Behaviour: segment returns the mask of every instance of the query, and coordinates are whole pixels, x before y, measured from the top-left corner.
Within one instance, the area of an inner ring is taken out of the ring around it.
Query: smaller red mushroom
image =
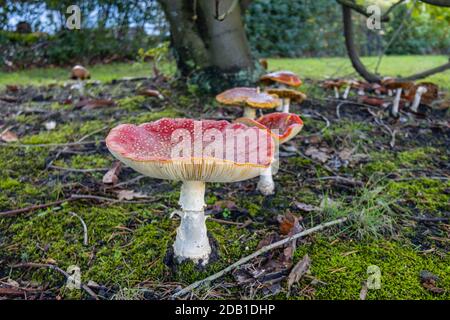
[[[279,145],[285,143],[295,137],[303,128],[303,121],[299,116],[291,113],[279,113],[275,112],[264,116],[256,120],[245,118],[240,118],[235,121],[239,123],[244,124],[250,127],[254,126],[263,129],[269,129],[276,144]],[[267,196],[274,194],[275,186],[273,179],[273,170],[275,166],[275,162],[273,165],[266,169],[261,173],[257,188],[262,194]]]

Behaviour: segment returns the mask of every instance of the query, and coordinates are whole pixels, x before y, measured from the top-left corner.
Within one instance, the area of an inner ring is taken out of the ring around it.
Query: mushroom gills
[[[206,218],[204,213],[204,209],[206,205],[204,201],[205,191],[205,183],[201,181],[184,181],[181,190],[179,203],[183,211],[175,212],[181,217],[181,223],[177,230],[176,242],[173,244],[175,257],[179,263],[188,259],[206,266],[208,262],[211,250],[207,233],[207,228],[205,222]]]

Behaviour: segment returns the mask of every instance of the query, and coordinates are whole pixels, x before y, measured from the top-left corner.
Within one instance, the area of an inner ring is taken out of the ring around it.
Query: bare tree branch
[[[369,71],[362,62],[357,51],[353,33],[352,10],[350,7],[343,5],[343,14],[344,32],[346,48],[350,59],[354,68],[366,81],[371,82],[380,82],[382,78],[379,75]],[[425,78],[434,74],[442,72],[450,68],[450,59],[449,62],[441,66],[428,70],[406,77],[399,79],[406,81],[413,81]]]

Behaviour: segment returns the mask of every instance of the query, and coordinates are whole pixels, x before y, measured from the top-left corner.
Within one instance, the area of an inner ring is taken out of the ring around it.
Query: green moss
[[[97,155],[75,155],[70,158],[70,160],[65,162],[61,160],[55,161],[55,165],[77,169],[103,168],[108,168],[111,164],[112,157],[110,156],[101,155],[95,154]]]
[[[131,96],[133,97],[128,97],[121,99],[117,100],[117,107],[121,109],[121,110],[134,111],[141,109],[143,105],[147,99],[143,96]]]
[[[333,245],[325,239],[316,239],[314,244],[300,247],[295,254],[296,259],[301,259],[307,252],[312,261],[311,268],[312,275],[327,284],[316,286],[315,299],[359,299],[362,283],[368,279],[367,268],[372,265],[379,266],[381,273],[381,288],[368,291],[367,299],[450,299],[450,279],[448,275],[450,271],[450,256],[444,258],[423,255],[414,250],[409,246],[396,243],[382,241],[376,242],[338,242]],[[419,272],[425,269],[439,276],[441,280],[437,285],[447,290],[444,295],[434,295],[422,287],[419,278]],[[299,287],[306,285],[304,280]],[[295,295],[290,298],[303,298]]]
[[[440,213],[450,209],[450,193],[447,192],[450,187],[450,181],[443,181],[425,178],[416,179],[405,181],[392,181],[388,183],[386,191],[394,198],[401,199],[403,203],[406,203],[417,208],[422,211],[429,212]]]
[[[136,124],[137,124],[154,121],[158,120],[158,119],[167,117],[168,118],[175,118],[180,116],[179,112],[173,109],[168,108],[161,111],[155,112],[150,112],[150,111],[143,113],[138,114],[140,115],[135,115],[128,117],[121,122],[124,122]]]
[[[61,125],[57,126],[55,130],[47,131],[44,129],[39,133],[34,135],[26,136],[21,140],[22,143],[27,144],[37,144],[58,143],[62,143],[73,142],[87,134],[89,134],[95,131],[100,129],[105,126],[105,121],[93,120],[80,123],[78,122]]]

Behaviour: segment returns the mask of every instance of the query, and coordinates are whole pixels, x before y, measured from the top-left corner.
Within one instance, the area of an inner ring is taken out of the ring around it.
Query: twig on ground
[[[84,235],[83,239],[83,243],[86,247],[88,244],[88,233],[87,226],[83,219],[80,216],[73,212],[69,212],[69,214],[77,218],[78,218],[81,223],[83,227],[83,231]]]
[[[27,144],[7,143],[0,143],[0,146],[7,147],[15,147],[26,148],[41,147],[45,148],[46,147],[50,148],[57,147],[63,147],[85,145],[100,143],[104,143],[104,140],[100,140],[96,141],[85,141],[79,142],[59,143],[38,144]]]
[[[72,276],[68,274],[68,273],[57,266],[51,264],[31,263],[19,263],[21,264],[12,265],[11,268],[24,268],[28,267],[35,268],[48,268],[57,271],[68,279]],[[80,283],[81,288],[85,291],[93,298],[96,300],[99,300],[99,298],[88,286],[83,283]]]
[[[26,208],[16,209],[8,211],[0,212],[0,217],[15,216],[24,213],[26,213],[54,206],[57,206],[66,202],[78,200],[88,200],[88,199],[100,201],[105,201],[113,203],[138,204],[140,204],[157,201],[157,199],[133,201],[123,200],[99,196],[91,195],[87,195],[73,194],[68,198],[39,205],[34,205]]]
[[[51,165],[47,167],[55,170],[57,170],[70,172],[83,173],[87,173],[98,172],[107,171],[110,169],[108,168],[97,168],[81,169],[67,168]]]
[[[356,187],[363,187],[364,185],[365,184],[361,181],[358,181],[351,178],[348,178],[340,176],[326,176],[324,177],[314,178],[306,179],[306,181],[323,180],[332,180],[342,184],[351,186]]]
[[[54,158],[48,162],[45,169],[48,169],[51,165],[52,167],[53,162],[57,160],[61,154],[67,151],[68,151],[68,146],[66,146],[56,154]],[[105,126],[100,129],[90,133],[84,136],[77,141],[79,143],[83,142],[84,141],[88,138],[94,135],[107,129],[108,127],[109,126]]]
[[[241,265],[260,255],[265,253],[273,249],[283,246],[283,245],[299,238],[313,233],[324,229],[328,227],[344,223],[349,219],[345,217],[330,222],[324,223],[291,236],[284,239],[263,247],[255,252],[241,259],[222,270],[202,280],[195,282],[179,291],[175,293],[170,297],[175,298],[185,295],[193,290],[219,278],[229,272]]]

